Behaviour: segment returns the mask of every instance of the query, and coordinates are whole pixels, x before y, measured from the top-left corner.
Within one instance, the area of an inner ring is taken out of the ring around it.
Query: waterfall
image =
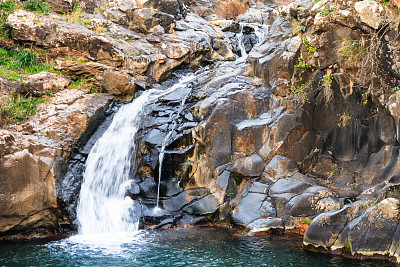
[[[238,45],[240,50],[240,55],[241,53],[240,57],[243,58],[247,56],[247,53],[243,43],[243,24],[240,24],[239,27],[239,32],[236,37],[238,41]]]
[[[141,214],[141,204],[125,195],[132,182],[132,164],[135,160],[136,150],[135,141],[142,119],[147,114],[149,105],[167,96],[177,90],[181,90],[185,94],[179,96],[180,105],[170,116],[169,120],[171,124],[168,133],[161,144],[159,158],[159,170],[156,211],[159,210],[160,187],[163,163],[166,147],[169,143],[177,127],[177,121],[183,110],[186,102],[192,91],[191,81],[208,72],[201,69],[199,72],[184,77],[167,90],[153,89],[144,92],[131,103],[122,107],[114,117],[113,121],[107,130],[94,146],[88,156],[81,189],[77,207],[77,220],[79,228],[79,233],[83,235],[97,233],[120,233],[137,231]],[[243,62],[247,54],[242,42],[243,32],[242,24],[238,38],[242,54],[241,59],[236,62]],[[265,28],[261,28],[255,31],[259,42],[263,40]]]
[[[87,161],[77,209],[77,218],[80,234],[123,232],[131,232],[137,230],[140,216],[140,204],[125,196],[126,189],[130,184],[131,164],[135,159],[135,137],[142,119],[149,104],[166,95],[176,90],[186,86],[188,82],[197,76],[191,75],[183,78],[179,82],[167,90],[161,90],[153,89],[146,91],[132,102],[121,108],[115,116],[110,126],[100,139],[96,143],[90,152]]]

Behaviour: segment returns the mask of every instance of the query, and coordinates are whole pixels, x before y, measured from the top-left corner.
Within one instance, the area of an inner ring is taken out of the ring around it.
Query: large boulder
[[[56,93],[66,88],[71,82],[71,80],[63,75],[47,72],[41,72],[31,75],[26,75],[23,79],[23,85],[20,91],[25,94],[28,93],[34,96],[42,96],[48,93]]]

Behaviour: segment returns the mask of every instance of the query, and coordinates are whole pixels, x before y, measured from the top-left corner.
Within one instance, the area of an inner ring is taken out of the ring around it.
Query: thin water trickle
[[[171,128],[163,141],[159,156],[159,172],[157,194],[157,201],[156,208],[159,208],[160,190],[161,181],[162,175],[162,169],[166,146],[167,146],[169,142],[171,137],[175,131],[177,126],[177,120],[181,114],[185,106],[186,102],[192,91],[193,90],[188,90],[187,94],[184,96],[176,112],[171,113],[170,118],[169,116],[169,121],[173,121],[172,122]],[[195,78],[195,76],[192,76],[192,79],[188,79],[191,80]]]

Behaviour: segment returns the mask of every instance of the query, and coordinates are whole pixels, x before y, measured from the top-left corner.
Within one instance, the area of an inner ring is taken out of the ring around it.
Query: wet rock
[[[135,181],[131,181],[129,185],[127,187],[126,191],[126,195],[133,199],[133,200],[137,199],[140,193],[141,188],[139,186]]]
[[[21,89],[21,93],[28,93],[34,96],[42,96],[46,93],[56,93],[64,89],[71,83],[70,79],[62,75],[53,73],[45,72],[39,72],[39,73],[23,77],[23,85]]]
[[[177,221],[176,224],[179,227],[186,228],[191,226],[204,224],[208,224],[209,222],[206,217],[202,216],[193,216],[185,214],[184,214],[182,218]]]
[[[139,183],[140,190],[141,194],[144,198],[151,198],[153,199],[157,197],[157,185],[153,177],[147,177],[143,182]]]
[[[192,215],[205,215],[214,213],[218,208],[220,204],[220,203],[217,198],[213,195],[211,194],[201,199],[190,204],[182,210],[185,212]]]
[[[179,186],[179,182],[174,178],[172,178],[167,181],[163,182],[163,184],[166,188],[166,196],[169,197],[176,195],[184,190]]]
[[[254,221],[247,226],[250,230],[252,232],[266,232],[272,229],[284,229],[284,225],[282,219],[280,218],[268,218],[264,219],[258,219]]]

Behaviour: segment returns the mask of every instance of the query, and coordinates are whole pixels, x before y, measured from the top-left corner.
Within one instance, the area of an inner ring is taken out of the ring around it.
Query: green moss
[[[351,252],[351,247],[349,242],[347,238],[344,246],[344,250],[347,252]]]

